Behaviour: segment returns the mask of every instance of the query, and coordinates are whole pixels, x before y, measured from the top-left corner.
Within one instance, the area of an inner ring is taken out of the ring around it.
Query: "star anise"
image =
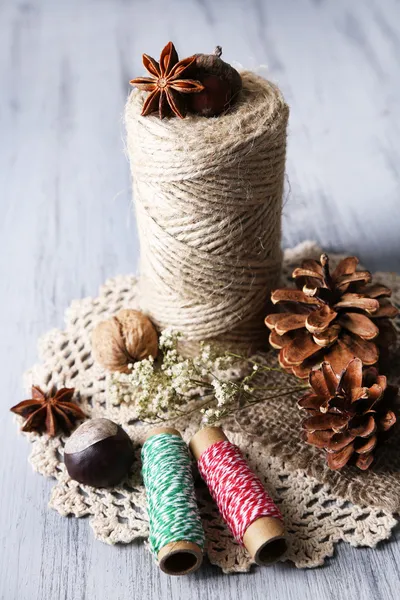
[[[38,386],[32,386],[32,398],[21,402],[9,410],[27,419],[22,428],[23,432],[42,431],[46,431],[50,436],[54,437],[59,428],[68,431],[73,429],[75,420],[84,419],[86,416],[78,406],[73,402],[71,402],[74,392],[74,388],[63,388],[53,393],[46,394]]]
[[[150,73],[151,77],[139,77],[130,81],[130,84],[137,87],[141,90],[151,92],[144,103],[141,115],[145,116],[158,111],[160,119],[173,114],[183,119],[187,112],[187,108],[185,100],[182,94],[189,94],[201,92],[205,87],[199,82],[191,79],[186,79],[184,75],[196,60],[196,56],[191,56],[183,60],[179,61],[177,52],[172,42],[169,42],[164,48],[161,53],[159,63],[150,56],[143,54],[143,63],[147,71]]]

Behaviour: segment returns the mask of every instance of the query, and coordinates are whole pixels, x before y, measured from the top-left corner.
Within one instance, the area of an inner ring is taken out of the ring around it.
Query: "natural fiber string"
[[[284,176],[288,109],[278,88],[271,83],[252,73],[244,72],[242,94],[237,106],[225,115],[211,119],[195,116],[160,120],[156,117],[140,117],[144,93],[133,90],[126,107],[127,149],[132,171],[141,253],[141,291],[142,305],[159,327],[172,326],[191,340],[216,339],[247,343],[259,340],[268,292],[278,281],[281,265],[281,207]]]
[[[221,441],[213,444],[202,453],[198,461],[198,468],[214,499],[223,518],[237,541],[242,544],[244,535],[249,526],[258,519],[262,517],[274,517],[282,520],[282,516],[278,508],[265,490],[260,480],[250,469],[242,455],[240,449],[229,441]]]
[[[186,541],[196,543],[200,548],[204,548],[204,533],[196,501],[190,459],[187,446],[180,436],[162,433],[148,438],[142,447],[142,472],[146,491],[150,530],[149,541],[151,550],[156,557],[160,549],[171,542]]]

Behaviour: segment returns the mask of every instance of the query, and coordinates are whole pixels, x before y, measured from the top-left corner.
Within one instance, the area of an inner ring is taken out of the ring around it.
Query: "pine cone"
[[[331,275],[328,256],[323,254],[319,262],[311,259],[304,260],[301,268],[296,268],[292,275],[299,289],[284,288],[273,291],[271,297],[273,304],[279,304],[283,312],[268,315],[264,321],[271,332],[269,340],[273,348],[280,349],[279,362],[283,368],[301,378],[306,378],[311,368],[320,365],[324,360],[330,362],[335,371],[340,373],[353,357],[359,357],[365,365],[372,365],[378,362],[380,351],[387,349],[396,340],[396,331],[391,321],[400,312],[390,303],[391,290],[380,284],[371,284],[371,274],[367,271],[357,271],[358,259],[354,257],[348,257],[342,260]]]
[[[342,469],[352,458],[359,469],[367,470],[374,458],[373,453],[377,443],[381,441],[397,420],[393,409],[398,390],[395,386],[387,385],[386,377],[378,374],[377,368],[371,367],[363,373],[362,361],[356,358],[351,361],[339,377],[328,362],[323,362],[321,368],[310,372],[309,379],[312,390],[303,396],[298,403],[301,408],[306,410],[310,416],[304,420],[302,426],[305,431],[305,442],[327,451],[327,465],[334,470]]]

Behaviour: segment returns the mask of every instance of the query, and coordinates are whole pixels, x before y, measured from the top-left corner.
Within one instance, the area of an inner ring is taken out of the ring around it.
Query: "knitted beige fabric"
[[[289,547],[285,559],[293,561],[297,567],[311,567],[323,564],[325,557],[333,555],[335,543],[342,540],[356,546],[374,546],[381,540],[388,538],[396,522],[392,514],[399,509],[399,471],[394,454],[398,454],[399,436],[382,449],[376,468],[364,473],[348,468],[339,473],[327,470],[321,453],[299,442],[299,413],[293,401],[277,400],[241,412],[240,420],[232,419],[223,425],[228,437],[242,448],[254,470],[261,478],[281,509],[285,520]],[[27,434],[32,444],[31,463],[35,471],[56,479],[49,505],[63,515],[88,516],[96,538],[109,543],[128,543],[137,538],[147,538],[148,530],[144,490],[140,475],[140,448],[149,426],[138,423],[134,405],[111,406],[105,395],[106,373],[92,361],[90,342],[91,331],[98,321],[113,315],[122,308],[136,308],[140,301],[136,279],[130,276],[121,276],[107,282],[101,289],[99,297],[74,301],[66,312],[65,331],[51,330],[39,343],[41,362],[25,375],[27,388],[33,383],[45,389],[53,385],[74,387],[79,391],[81,407],[89,417],[106,416],[122,425],[134,441],[137,458],[130,477],[118,487],[99,490],[73,482],[66,472],[62,459],[65,438]],[[244,549],[236,544],[224,525],[204,486],[199,483],[198,496],[207,537],[207,552],[210,560],[227,572],[248,571],[252,563]],[[286,284],[293,265],[305,257],[318,256],[322,251],[310,242],[285,253],[283,276]],[[188,441],[199,426],[198,417],[178,419],[174,424]],[[394,302],[400,303],[400,276],[382,273],[375,278],[394,288]],[[275,363],[275,353],[258,355],[269,364]],[[399,381],[400,369],[392,380]],[[331,256],[332,262],[339,257]]]
[[[144,94],[134,89],[126,105],[127,151],[131,167],[140,245],[140,286],[141,304],[157,326],[172,326],[192,341],[223,337],[224,341],[251,343],[256,346],[265,330],[262,325],[268,293],[277,284],[281,268],[281,216],[286,147],[286,128],[289,110],[278,88],[254,73],[242,72],[243,88],[238,103],[225,115],[210,119],[191,115],[182,120],[175,118],[160,120],[155,116],[141,117]]]

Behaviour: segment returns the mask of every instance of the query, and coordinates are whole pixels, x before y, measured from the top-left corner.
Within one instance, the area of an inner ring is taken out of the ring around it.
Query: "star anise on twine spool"
[[[340,373],[354,356],[360,358],[365,366],[376,364],[380,356],[396,339],[396,331],[391,321],[398,313],[398,309],[390,303],[391,290],[382,284],[371,284],[371,274],[367,271],[357,271],[358,260],[355,256],[343,259],[331,274],[328,256],[324,253],[319,261],[308,259],[303,262],[301,267],[295,269],[292,275],[299,289],[287,288],[274,290],[271,295],[272,302],[279,305],[281,312],[268,315],[264,321],[271,331],[269,339],[271,346],[280,350],[279,361],[283,368],[301,378],[306,378],[311,368],[320,364],[324,360],[330,362],[335,371]]]
[[[63,388],[55,392],[47,394],[36,386],[32,386],[32,398],[21,402],[9,410],[27,419],[26,420],[21,431],[28,432],[36,431],[37,432],[46,431],[48,435],[54,437],[59,429],[66,431],[72,430],[76,420],[84,419],[87,417],[80,408],[73,402],[71,402],[74,392],[74,388]]]
[[[187,107],[184,95],[201,92],[205,87],[198,81],[185,78],[184,75],[196,60],[196,55],[179,61],[177,52],[172,42],[169,42],[164,48],[161,53],[159,62],[143,53],[143,64],[152,77],[140,77],[133,79],[129,83],[143,91],[152,92],[145,100],[141,115],[145,116],[158,111],[160,120],[173,114],[181,118],[186,117]]]
[[[299,407],[306,410],[309,415],[303,422],[302,426],[305,431],[305,439],[308,443],[326,451],[327,463],[330,468],[336,470],[341,469],[353,459],[358,469],[367,470],[373,461],[375,449],[378,443],[383,440],[396,421],[396,416],[393,410],[398,391],[397,387],[388,384],[385,376],[379,375],[376,368],[370,367],[363,372],[362,360],[356,358],[351,361],[339,377],[328,362],[323,362],[321,368],[310,372],[309,381],[312,389],[299,400]]]

